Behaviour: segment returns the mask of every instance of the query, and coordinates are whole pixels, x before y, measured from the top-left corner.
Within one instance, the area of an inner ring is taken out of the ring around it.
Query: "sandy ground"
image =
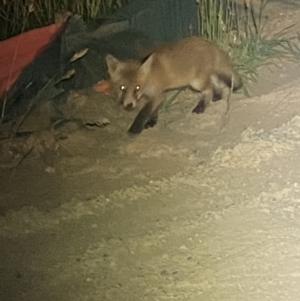
[[[109,119],[110,125],[81,129],[71,122],[57,132],[42,131],[29,138],[1,143],[0,209],[0,299],[4,301],[103,300],[172,300],[207,301],[212,300],[233,301],[300,300],[300,71],[298,64],[283,61],[271,68],[261,68],[259,82],[252,85],[252,98],[239,95],[232,98],[228,115],[226,100],[214,103],[203,115],[190,114],[194,104],[190,93],[182,92],[177,103],[161,113],[159,123],[155,128],[145,131],[136,139],[127,138],[126,131],[135,114],[119,110],[111,98],[89,90],[73,93],[62,110],[84,119],[87,123],[101,125]],[[274,1],[270,8],[271,19],[270,28],[276,30],[295,23],[294,34],[299,27],[300,8],[296,1],[288,1],[284,5]],[[34,116],[23,126],[28,130],[45,117]],[[16,152],[22,145],[22,154]]]

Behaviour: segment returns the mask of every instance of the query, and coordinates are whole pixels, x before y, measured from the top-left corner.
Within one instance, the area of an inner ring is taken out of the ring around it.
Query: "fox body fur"
[[[234,91],[238,89],[243,85],[240,77],[235,71],[232,65],[228,54],[213,43],[199,37],[193,36],[159,46],[153,49],[147,57],[143,60],[133,60],[121,61],[109,54],[106,59],[110,81],[118,99],[125,109],[130,110],[135,108],[140,100],[143,99],[145,103],[144,107],[140,110],[129,130],[130,134],[138,134],[145,128],[155,125],[157,118],[157,111],[163,100],[163,95],[164,91],[187,86],[196,91],[201,92],[201,97],[198,104],[192,112],[202,113],[211,100],[217,100],[222,98],[222,83]]]

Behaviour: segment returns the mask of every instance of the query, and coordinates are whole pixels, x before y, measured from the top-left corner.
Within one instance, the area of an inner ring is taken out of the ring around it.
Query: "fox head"
[[[110,54],[106,56],[106,63],[108,68],[108,72],[115,96],[116,96],[119,102],[123,107],[124,109],[129,110],[133,109],[136,107],[138,100],[140,96],[138,92],[139,92],[140,86],[137,81],[137,71],[141,64],[137,61],[133,60],[121,61]]]
[[[114,92],[119,102],[125,110],[130,110],[134,109],[137,105],[140,99],[144,96],[147,98],[147,93],[149,89],[147,86],[147,78],[150,73],[151,63],[152,61],[151,56],[142,63],[137,60],[133,60],[121,61],[109,54],[106,57],[106,62],[111,83],[113,87]]]

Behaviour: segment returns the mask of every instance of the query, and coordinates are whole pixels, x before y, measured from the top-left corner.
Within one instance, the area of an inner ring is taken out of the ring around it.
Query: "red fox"
[[[193,36],[159,46],[148,55],[144,61],[134,60],[121,61],[109,54],[106,59],[110,81],[119,101],[125,109],[130,110],[136,107],[140,99],[142,99],[147,102],[140,111],[131,126],[128,132],[131,134],[140,134],[144,128],[151,127],[156,124],[158,109],[163,100],[163,92],[172,89],[183,87],[188,87],[201,93],[200,101],[193,111],[197,113],[202,113],[211,100],[218,100],[222,98],[221,82],[235,91],[242,87],[242,81],[239,75],[234,70],[227,53],[222,50],[215,44],[199,37]]]

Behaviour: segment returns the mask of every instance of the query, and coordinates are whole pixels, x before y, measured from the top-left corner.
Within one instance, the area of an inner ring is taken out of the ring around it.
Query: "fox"
[[[142,59],[133,59],[122,61],[110,54],[105,57],[106,61],[110,83],[116,97],[125,110],[134,110],[140,102],[144,103],[133,122],[128,131],[129,134],[136,135],[141,133],[143,129],[155,126],[158,119],[158,110],[164,99],[164,92],[175,89],[188,87],[194,91],[199,92],[201,96],[197,105],[192,112],[199,114],[204,112],[210,102],[222,99],[222,92],[226,86],[235,92],[241,88],[243,84],[241,77],[234,68],[228,53],[224,51],[214,43],[198,36],[192,36],[158,46],[152,50]]]

